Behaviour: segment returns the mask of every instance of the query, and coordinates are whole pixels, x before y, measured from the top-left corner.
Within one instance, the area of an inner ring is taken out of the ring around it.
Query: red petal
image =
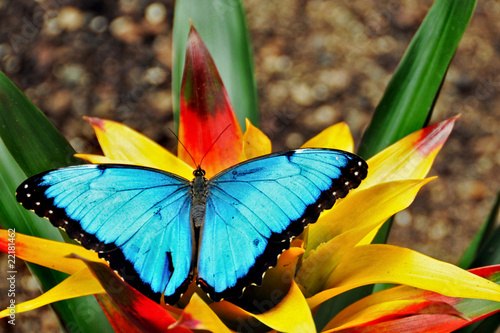
[[[112,327],[115,332],[140,333],[141,331],[126,317],[121,311],[118,307],[111,299],[107,294],[103,294],[99,295],[95,295],[98,302]]]
[[[104,264],[84,260],[92,272],[99,281],[115,305],[104,304],[106,309],[106,314],[110,320],[117,321],[116,323],[112,323],[112,327],[134,327],[143,332],[159,332],[186,333],[191,331],[183,327],[176,327],[171,330],[166,328],[177,321],[167,311],[158,304],[148,298],[121,280],[109,267]]]
[[[242,141],[242,132],[233,110],[228,96],[214,62],[200,36],[195,29],[191,27],[188,42],[180,99],[180,116],[179,137],[180,143],[185,144],[185,149],[179,144],[178,155],[183,161],[195,167],[200,163],[209,176],[239,162],[241,157]]]

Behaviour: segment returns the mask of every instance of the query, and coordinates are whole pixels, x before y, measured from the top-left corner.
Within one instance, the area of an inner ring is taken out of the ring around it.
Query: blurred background
[[[81,118],[86,115],[110,119],[125,123],[175,152],[177,142],[167,128],[174,129],[171,90],[173,1],[121,0],[0,0],[0,68],[49,118],[78,152],[100,153],[92,128]],[[272,140],[275,151],[297,147],[326,127],[340,121],[347,121],[357,143],[399,61],[433,1],[410,1],[244,0],[255,62],[256,78],[259,93],[260,127]],[[497,60],[500,52],[500,1],[484,0],[478,3],[475,13],[454,57],[433,114],[432,124],[461,113],[461,117],[430,173],[440,177],[422,190],[411,207],[397,215],[389,243],[408,247],[439,259],[455,263],[487,215],[500,188],[500,64]],[[53,314],[46,308],[20,315],[15,328],[0,320],[0,331],[59,331]],[[39,295],[37,284],[20,263],[18,269],[27,273],[19,277],[17,303]],[[0,255],[0,276],[7,271],[5,257]],[[6,279],[0,279],[0,296],[7,288]],[[225,0],[214,0],[225,6]]]

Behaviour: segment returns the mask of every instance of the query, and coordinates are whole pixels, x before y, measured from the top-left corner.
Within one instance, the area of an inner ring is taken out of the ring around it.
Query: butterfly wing
[[[193,235],[189,220],[191,202],[188,194],[189,182],[183,178],[157,170],[133,166],[117,165],[84,165],[59,169],[43,173],[30,178],[21,184],[17,191],[17,198],[25,208],[33,210],[40,216],[49,218],[53,225],[65,229],[69,236],[77,240],[88,249],[98,251],[101,258],[105,258],[113,269],[118,271],[124,280],[150,298],[159,301],[162,292],[165,291],[165,300],[171,303],[176,301],[189,284],[193,249]]]
[[[214,300],[240,296],[243,289],[251,283],[261,284],[264,271],[276,264],[278,255],[290,246],[291,238],[300,234],[307,224],[315,222],[322,210],[331,208],[336,200],[345,196],[349,190],[358,186],[367,173],[367,165],[360,157],[343,151],[323,149],[299,149],[260,157],[235,166],[217,175],[209,181],[209,193],[207,198],[206,213],[201,235],[198,263],[198,283]]]

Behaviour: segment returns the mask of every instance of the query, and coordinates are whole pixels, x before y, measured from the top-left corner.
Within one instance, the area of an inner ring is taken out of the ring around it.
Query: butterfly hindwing
[[[99,256],[109,261],[112,268],[118,271],[127,282],[151,298],[159,301],[161,293],[165,290],[165,298],[171,303],[176,301],[180,293],[186,289],[190,279],[193,251],[193,235],[189,219],[191,203],[189,194],[189,182],[183,178],[154,169],[122,165],[85,165],[59,169],[43,173],[29,179],[20,185],[17,191],[17,199],[28,209],[32,209],[40,216],[48,218],[54,225],[65,229],[70,237],[77,239],[85,247],[99,252]]]
[[[201,234],[198,262],[198,282],[207,293],[215,300],[231,297],[239,297],[246,286],[252,283],[260,284],[265,271],[276,264],[278,255],[289,247],[291,238],[300,234],[307,225],[316,221],[323,210],[331,208],[336,200],[345,196],[350,189],[357,187],[366,176],[367,166],[363,160],[355,155],[341,151],[325,149],[300,149],[268,155],[239,164],[222,172],[209,180],[209,192],[207,200],[205,220]]]

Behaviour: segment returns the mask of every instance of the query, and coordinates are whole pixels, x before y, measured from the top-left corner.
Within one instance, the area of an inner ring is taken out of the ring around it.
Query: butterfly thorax
[[[208,180],[204,176],[206,172],[199,167],[192,173],[195,177],[191,184],[190,192],[191,198],[191,208],[190,215],[191,223],[196,227],[194,228],[199,228],[203,225],[205,217],[205,210],[208,192]]]

